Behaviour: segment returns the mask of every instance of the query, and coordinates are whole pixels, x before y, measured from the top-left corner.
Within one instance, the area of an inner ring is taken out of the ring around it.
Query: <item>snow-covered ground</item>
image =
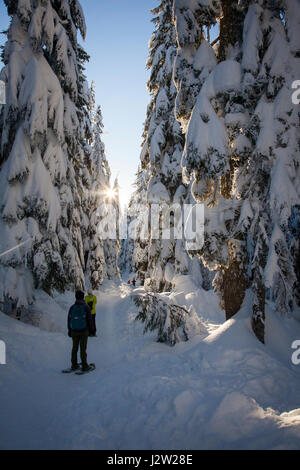
[[[291,364],[292,342],[300,337],[300,324],[295,318],[283,319],[269,308],[267,312],[265,347],[252,334],[247,309],[248,299],[239,315],[224,324],[224,314],[219,310],[216,297],[212,292],[197,291],[186,277],[178,280],[175,293],[169,294],[175,303],[194,307],[206,326],[207,336],[195,336],[186,343],[181,343],[172,348],[155,342],[156,333],[143,334],[143,324],[134,321],[137,311],[131,297],[132,288],[122,283],[106,282],[98,294],[97,318],[98,338],[89,338],[88,361],[96,363],[97,369],[86,376],[62,375],[60,370],[70,365],[71,340],[66,336],[66,317],[68,308],[73,302],[73,294],[56,295],[51,301],[44,293],[38,295],[37,308],[46,312],[39,320],[41,329],[0,314],[0,339],[6,343],[7,365],[0,365],[0,449],[212,449],[300,449],[300,366]]]

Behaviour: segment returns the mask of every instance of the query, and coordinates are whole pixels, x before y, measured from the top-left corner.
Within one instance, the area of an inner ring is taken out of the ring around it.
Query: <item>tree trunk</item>
[[[259,274],[255,282],[254,291],[253,311],[252,322],[252,328],[254,333],[261,343],[265,344],[265,287],[262,281],[261,275]]]
[[[220,42],[218,54],[218,61],[220,62],[227,59],[227,53],[229,45],[234,46],[237,42],[241,43],[242,39],[243,23],[243,16],[244,16],[238,6],[238,0],[221,0],[222,10],[223,14],[220,20]]]
[[[223,272],[223,302],[226,314],[226,320],[227,320],[234,316],[240,309],[242,305],[248,285],[248,280],[244,268],[243,243],[238,240],[232,240],[228,243],[230,258],[230,262],[228,268],[225,268]]]

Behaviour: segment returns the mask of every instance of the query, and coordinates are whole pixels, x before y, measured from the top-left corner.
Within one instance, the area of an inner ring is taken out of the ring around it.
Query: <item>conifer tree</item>
[[[153,290],[160,291],[171,288],[176,274],[186,274],[189,270],[191,261],[188,257],[183,239],[182,218],[183,205],[189,195],[188,188],[182,182],[182,172],[180,164],[184,143],[184,139],[180,126],[175,117],[175,109],[176,89],[173,77],[177,46],[175,28],[173,24],[173,2],[169,0],[163,0],[157,8],[153,9],[155,29],[149,44],[150,53],[147,65],[150,71],[150,77],[148,83],[148,89],[151,95],[151,101],[148,107],[144,133],[143,149],[141,155],[142,170],[147,178],[140,178],[141,185],[146,183],[147,205],[152,218],[155,205],[160,206],[159,223],[159,232],[154,236],[152,231],[148,233],[148,240],[147,244],[140,240],[137,241],[137,263],[142,262],[146,285]],[[182,232],[174,236],[176,227]],[[139,272],[140,267],[136,266]]]
[[[112,195],[106,198],[106,202],[107,206],[104,213],[105,215],[105,219],[109,228],[109,232],[103,243],[105,260],[106,262],[107,275],[108,279],[120,278],[120,273],[118,265],[118,261],[120,246],[120,233],[119,229],[120,225],[120,210],[119,191],[119,187],[118,178],[116,178],[112,190]]]
[[[135,257],[134,254],[135,246],[137,243],[137,237],[135,236],[136,220],[138,216],[138,189],[136,189],[131,196],[128,206],[129,207],[125,207],[124,213],[122,216],[123,223],[122,226],[123,228],[121,236],[120,244],[119,267],[121,274],[127,276],[135,273],[137,277],[141,273],[136,273]],[[136,176],[136,181],[134,185],[135,187],[140,189],[139,178],[143,174],[139,166]]]
[[[253,111],[246,131],[253,147],[250,159],[239,168],[236,177],[236,191],[242,200],[240,217],[236,230],[240,230],[247,242],[253,293],[253,329],[260,340],[264,343],[265,307],[266,298],[273,301],[278,311],[288,313],[295,305],[296,296],[295,292],[296,280],[295,265],[292,248],[295,234],[291,228],[291,221],[299,204],[299,192],[297,183],[299,176],[299,146],[298,117],[299,108],[292,103],[290,88],[300,71],[299,58],[300,41],[297,48],[291,38],[295,36],[295,29],[300,20],[300,2],[279,1],[271,2],[250,2],[245,19],[242,63],[244,74],[244,89],[248,97],[252,97]],[[293,20],[289,23],[288,19],[293,15]],[[252,44],[250,50],[247,44]]]
[[[175,3],[178,7],[176,19],[177,35],[179,44],[177,82],[178,96],[177,115],[185,129],[186,143],[182,162],[186,181],[193,181],[192,189],[196,200],[206,202],[206,236],[204,248],[199,254],[209,267],[218,271],[214,282],[228,317],[237,312],[241,306],[246,288],[250,285],[253,292],[253,329],[259,340],[264,341],[265,297],[274,301],[279,312],[288,312],[292,307],[296,297],[294,286],[296,285],[295,260],[298,255],[296,237],[298,222],[299,192],[296,184],[299,165],[299,137],[297,133],[297,107],[291,103],[291,85],[299,70],[299,40],[296,45],[295,31],[299,22],[299,2],[281,1],[262,1],[222,2],[223,12],[218,62],[205,80],[198,77],[198,89],[194,86],[187,45],[193,50],[199,29],[206,21],[200,14],[194,16],[194,21],[186,22],[187,9],[182,8],[182,2]],[[187,75],[182,69],[182,64],[186,64],[189,79],[185,79]],[[228,34],[235,21],[235,35]],[[181,58],[186,47],[186,62]]]
[[[136,271],[138,279],[144,284],[148,268],[148,254],[150,238],[150,232],[148,210],[145,202],[147,201],[147,191],[150,171],[146,167],[145,169],[139,168],[136,179],[136,189],[131,198],[129,206],[129,211],[130,223],[128,237],[133,240],[134,271]],[[142,160],[142,165],[144,162],[143,157]],[[147,146],[144,143],[144,148]]]
[[[62,291],[69,286],[84,288],[84,248],[83,237],[86,233],[88,209],[85,205],[85,195],[88,188],[88,175],[83,142],[87,135],[87,113],[88,95],[83,73],[83,64],[87,57],[77,42],[77,29],[85,38],[86,28],[82,10],[78,0],[70,0],[34,2],[30,0],[6,1],[8,12],[12,19],[8,32],[8,39],[3,52],[4,66],[0,77],[6,84],[7,103],[2,111],[0,164],[1,194],[1,252],[5,254],[0,259],[1,292],[0,301],[11,300],[17,308],[27,308],[34,300],[34,288],[42,288],[49,293],[54,289]]]
[[[212,27],[216,22],[221,13],[221,6],[219,2],[207,2],[199,1],[192,3],[179,0],[175,2],[174,16],[177,33],[178,47],[175,70],[175,80],[177,89],[176,108],[176,117],[180,122],[186,138],[182,161],[183,175],[184,182],[190,186],[193,196],[197,202],[205,204],[205,242],[201,250],[193,253],[199,255],[207,267],[213,271],[217,270],[221,266],[226,266],[229,260],[227,241],[229,237],[228,224],[232,217],[231,207],[227,202],[222,189],[222,180],[230,169],[229,158],[230,149],[226,123],[222,117],[224,96],[231,94],[239,82],[240,76],[240,65],[233,60],[217,65],[217,55],[205,35],[206,29]]]
[[[90,90],[90,103],[89,107],[91,128],[91,139],[89,145],[89,152],[90,164],[89,168],[90,178],[90,188],[87,194],[88,198],[88,206],[89,210],[88,225],[87,244],[85,253],[86,267],[86,273],[90,284],[93,289],[99,289],[107,275],[107,269],[104,251],[104,242],[98,229],[101,216],[99,209],[106,202],[106,192],[110,186],[110,178],[111,174],[105,153],[105,147],[102,141],[102,137],[104,127],[101,106],[95,107],[95,92],[93,83]]]
[[[221,12],[219,0],[195,0],[193,3],[188,0],[174,0],[174,23],[176,27],[177,43],[178,45],[175,65],[174,76],[177,89],[176,106],[176,116],[182,126],[184,133],[186,133],[186,125],[189,118],[202,85],[209,74],[214,68],[216,64],[216,58],[215,53],[205,35],[205,31],[216,23],[217,19]]]

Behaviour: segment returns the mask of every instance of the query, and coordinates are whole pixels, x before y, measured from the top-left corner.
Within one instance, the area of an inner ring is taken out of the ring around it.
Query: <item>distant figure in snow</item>
[[[85,298],[85,303],[89,306],[91,310],[92,322],[92,328],[89,336],[96,336],[96,309],[97,299],[95,295],[94,297],[92,290],[90,289],[88,290],[88,294]]]
[[[130,285],[130,280],[128,280],[128,285]]]
[[[136,286],[136,282],[135,277],[132,282],[133,286],[135,287]]]
[[[79,347],[80,345],[80,354],[82,366],[82,370],[86,372],[90,368],[87,362],[87,347],[89,331],[92,331],[92,320],[90,307],[84,302],[84,293],[78,290],[75,295],[76,301],[74,305],[70,309],[68,315],[68,335],[72,338],[73,344],[71,359],[71,369],[75,370],[79,369],[79,365],[77,361],[77,356]]]

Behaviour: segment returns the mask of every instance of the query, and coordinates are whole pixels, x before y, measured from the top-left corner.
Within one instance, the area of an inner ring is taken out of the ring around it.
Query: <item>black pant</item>
[[[91,317],[92,317],[92,321],[91,323],[92,329],[90,333],[91,335],[95,335],[96,333],[96,314],[92,314]]]
[[[88,338],[88,331],[80,332],[78,332],[72,331],[72,335],[73,345],[71,359],[72,365],[73,367],[77,366],[78,362],[77,361],[77,357],[79,345],[80,345],[80,354],[82,365],[82,367],[87,367],[87,353],[86,353]]]

